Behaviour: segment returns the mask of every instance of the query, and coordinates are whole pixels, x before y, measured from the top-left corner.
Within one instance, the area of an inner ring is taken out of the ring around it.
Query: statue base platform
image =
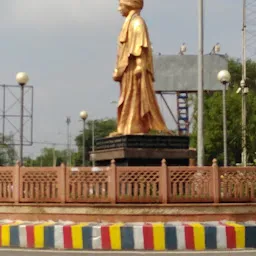
[[[101,138],[96,140],[96,149],[92,157],[94,158],[97,166],[105,166],[109,165],[111,160],[115,158],[116,165],[121,166],[157,166],[161,165],[161,160],[166,159],[168,166],[175,165],[186,166],[190,165],[196,157],[196,152],[189,149],[189,136],[154,135],[126,135],[124,136]]]

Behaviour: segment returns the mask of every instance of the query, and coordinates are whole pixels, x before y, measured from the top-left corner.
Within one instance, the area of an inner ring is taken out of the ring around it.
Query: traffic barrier
[[[118,223],[110,224],[88,223],[75,223],[47,222],[43,223],[23,222],[14,222],[0,223],[0,247],[11,248],[50,249],[87,250],[149,250],[153,251],[176,250],[195,250],[234,249],[256,248],[256,222],[244,223],[227,222],[191,223]]]

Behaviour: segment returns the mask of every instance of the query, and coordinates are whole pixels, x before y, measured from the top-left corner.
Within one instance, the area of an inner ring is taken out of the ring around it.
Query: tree
[[[239,60],[229,59],[229,69],[232,79],[232,83],[231,83],[227,93],[227,122],[228,160],[229,164],[239,163],[241,160],[241,133],[242,129],[241,122],[241,94],[237,94],[236,91],[240,84],[242,71],[242,67]],[[205,163],[210,165],[213,158],[217,158],[222,165],[223,161],[223,122],[222,116],[223,112],[222,107],[222,92],[217,92],[213,93],[205,94],[204,101],[204,128],[205,150]],[[255,157],[256,147],[256,140],[255,136],[256,132],[256,85],[256,62],[249,60],[247,62],[247,83],[250,89],[250,91],[247,97],[247,139],[248,161],[253,162]],[[197,131],[197,113],[195,110],[193,132],[191,136],[191,146],[196,147]],[[194,107],[197,108],[197,102],[194,100]]]
[[[95,139],[99,138],[103,138],[107,136],[116,129],[116,120],[114,119],[101,119],[97,120],[93,120],[95,121],[90,120],[87,122],[87,126],[84,132],[85,134],[85,155],[86,165],[89,164],[90,159],[89,157],[89,153],[92,149],[92,135],[93,121],[94,123],[94,127]],[[78,152],[74,156],[74,161],[77,166],[83,165],[82,164],[82,154],[83,150],[82,149],[83,142],[83,130],[75,139],[76,144],[78,148]]]
[[[14,165],[16,160],[17,160],[17,153],[13,144],[13,136],[5,136],[4,141],[4,143],[3,144],[1,140],[0,143],[0,166],[13,165]],[[1,133],[0,135],[1,139],[3,136]]]
[[[56,166],[60,166],[62,162],[63,163],[66,162],[66,150],[57,150],[54,148],[44,148],[41,150],[41,154],[35,159],[31,159],[30,157],[25,157],[24,160],[24,165],[27,166],[54,166],[56,163]]]

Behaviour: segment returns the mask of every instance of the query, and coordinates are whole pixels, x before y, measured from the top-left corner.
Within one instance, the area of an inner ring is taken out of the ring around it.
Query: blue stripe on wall
[[[205,243],[206,249],[217,249],[217,230],[216,226],[205,226]]]
[[[55,247],[54,234],[54,226],[44,226],[44,248],[47,249],[51,249]]]
[[[176,227],[174,226],[169,225],[165,225],[165,246],[167,250],[176,250],[177,248],[177,238]]]
[[[256,226],[245,226],[245,247],[248,248],[256,248]]]
[[[92,238],[93,240],[92,233],[92,226],[85,226],[83,227],[82,228],[83,244],[83,249],[92,249]]]
[[[121,242],[122,250],[133,250],[134,248],[134,240],[133,231],[133,227],[123,226],[121,228]]]
[[[20,246],[19,235],[19,226],[10,226],[10,247],[18,247]]]

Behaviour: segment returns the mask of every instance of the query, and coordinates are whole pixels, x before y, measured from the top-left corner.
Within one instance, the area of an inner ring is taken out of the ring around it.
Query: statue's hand
[[[113,80],[117,82],[120,82],[121,81],[121,77],[117,69],[115,69],[113,73]]]
[[[142,67],[140,66],[136,66],[135,71],[134,69],[134,74],[135,74],[137,78],[141,78],[142,72]]]

